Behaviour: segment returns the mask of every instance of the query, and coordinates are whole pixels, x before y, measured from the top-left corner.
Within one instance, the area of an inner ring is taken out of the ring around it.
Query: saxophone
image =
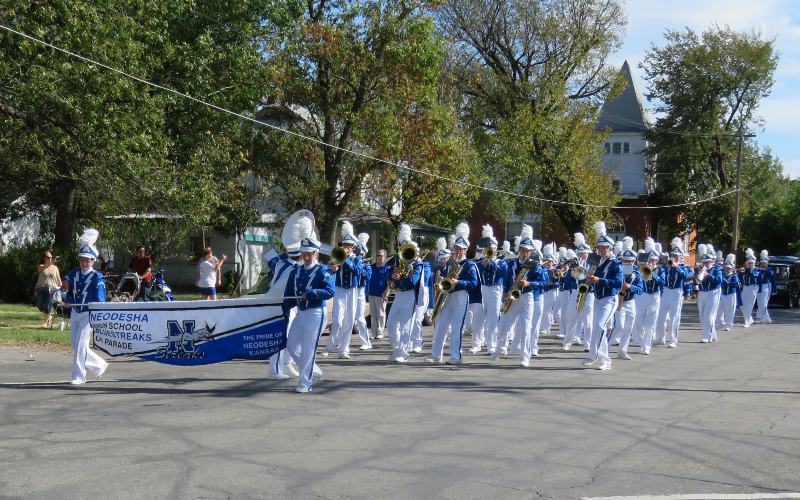
[[[535,267],[534,261],[530,259],[520,263],[520,269],[515,278],[514,284],[504,298],[501,307],[501,313],[506,314],[510,309],[514,302],[520,298],[522,294],[519,284],[529,270]]]
[[[578,293],[577,306],[577,311],[582,312],[585,306],[586,299],[589,289],[589,285],[584,282],[579,285],[577,289]],[[595,270],[596,266],[595,264],[592,264],[586,272],[584,277],[592,276]]]
[[[438,293],[431,316],[431,321],[435,322],[448,295],[453,289],[453,280],[457,277],[461,270],[463,264],[454,265],[454,266],[450,273],[444,278],[440,277],[435,286]],[[448,260],[448,262],[452,261],[452,258]]]

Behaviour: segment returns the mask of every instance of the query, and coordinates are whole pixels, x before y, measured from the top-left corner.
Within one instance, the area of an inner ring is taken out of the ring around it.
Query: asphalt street
[[[351,360],[317,358],[327,374],[310,395],[290,392],[296,381],[268,381],[264,362],[241,361],[196,367],[176,367],[130,359],[113,359],[103,380],[75,387],[69,385],[69,353],[0,348],[0,497],[49,498],[572,498],[623,495],[730,494],[777,494],[800,491],[800,310],[771,310],[775,323],[723,333],[718,344],[700,344],[695,304],[685,306],[682,343],[676,350],[657,346],[649,357],[634,353],[632,361],[615,360],[612,371],[585,370],[580,364],[583,352],[561,350],[554,337],[544,337],[540,357],[523,369],[514,358],[491,363],[482,356],[465,355],[464,366],[432,366],[423,362],[429,350],[405,365],[389,365],[387,340],[379,341],[372,351],[354,351]]]

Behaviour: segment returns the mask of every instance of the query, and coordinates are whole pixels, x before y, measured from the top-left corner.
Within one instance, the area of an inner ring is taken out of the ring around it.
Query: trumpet
[[[494,247],[485,248],[482,252],[483,257],[490,260],[495,258],[497,255],[497,249],[493,248]]]
[[[643,280],[648,282],[652,280],[654,272],[651,266],[647,264],[640,264],[638,270],[642,276]]]
[[[556,279],[561,279],[564,275],[564,271],[560,268],[558,268],[553,271],[553,277]]]
[[[331,251],[329,265],[340,265],[344,263],[346,259],[350,256],[351,250],[345,248],[341,246],[336,246]]]

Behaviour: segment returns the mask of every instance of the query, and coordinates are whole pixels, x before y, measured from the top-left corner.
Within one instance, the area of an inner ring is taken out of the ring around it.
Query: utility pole
[[[742,160],[743,138],[749,138],[756,137],[752,134],[744,134],[740,132],[738,136],[737,172],[736,179],[735,208],[734,220],[732,253],[736,253],[738,245],[739,235],[740,200],[741,192],[741,178]]]

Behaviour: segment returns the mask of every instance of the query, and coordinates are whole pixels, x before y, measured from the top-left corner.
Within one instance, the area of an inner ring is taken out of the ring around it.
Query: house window
[[[619,142],[614,142],[613,145],[612,150],[613,154],[621,154],[621,143]]]
[[[628,142],[624,142],[626,143],[623,143],[623,154],[629,154],[630,152],[630,145]]]
[[[611,150],[611,144],[608,142],[607,141],[604,145],[604,153],[606,154],[610,154]]]

